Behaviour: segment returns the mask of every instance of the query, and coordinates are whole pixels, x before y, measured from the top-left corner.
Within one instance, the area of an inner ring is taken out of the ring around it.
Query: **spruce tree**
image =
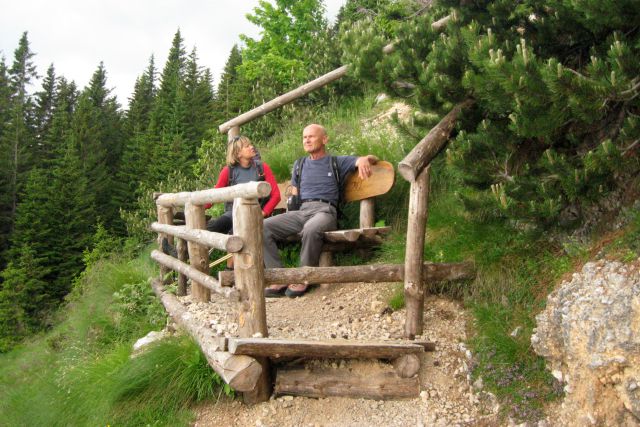
[[[174,37],[167,61],[160,77],[160,83],[154,108],[151,114],[150,124],[147,135],[148,141],[154,148],[148,161],[149,166],[147,173],[146,182],[158,182],[166,178],[172,171],[186,167],[185,163],[189,156],[189,148],[185,142],[185,136],[186,108],[183,82],[186,64],[186,56],[180,31],[177,31]]]
[[[10,138],[8,133],[11,110],[11,93],[8,70],[3,56],[0,61],[0,271],[5,267],[4,256],[7,249],[12,225],[13,200],[11,182],[11,167],[12,163]]]
[[[222,123],[243,112],[251,108],[251,104],[247,95],[250,87],[248,83],[239,72],[239,68],[242,63],[242,57],[240,48],[235,44],[231,50],[220,78],[217,88],[214,106],[214,123],[218,124]]]
[[[188,58],[186,65],[184,81],[184,92],[186,113],[185,118],[185,139],[189,146],[189,156],[187,160],[188,165],[192,165],[196,158],[196,151],[205,137],[207,130],[212,127],[214,93],[212,83],[212,78],[209,70],[199,68],[196,48],[194,48]]]
[[[8,169],[4,172],[7,176],[9,181],[8,186],[11,203],[9,214],[9,220],[11,225],[15,219],[18,196],[25,184],[27,175],[32,165],[32,154],[35,144],[34,134],[33,103],[28,91],[29,87],[37,77],[36,69],[33,63],[34,54],[30,48],[26,31],[22,36],[14,53],[14,60],[12,66],[8,69],[10,94],[11,100],[8,113],[9,119],[3,133],[9,150],[9,162]]]
[[[52,64],[48,69],[43,81],[41,90],[35,93],[35,107],[34,111],[35,121],[35,139],[34,156],[33,160],[36,165],[42,166],[46,166],[52,159],[54,148],[49,142],[55,142],[46,139],[52,122],[54,109],[56,101],[57,81],[55,73],[55,69]]]
[[[122,209],[129,209],[131,204],[136,198],[137,191],[141,183],[145,180],[148,163],[154,148],[147,138],[150,122],[151,113],[154,106],[156,94],[156,75],[155,62],[152,56],[144,73],[136,79],[133,95],[130,99],[129,108],[126,115],[124,127],[126,136],[126,142],[124,146],[121,167],[118,173],[118,193],[116,197],[118,206]]]

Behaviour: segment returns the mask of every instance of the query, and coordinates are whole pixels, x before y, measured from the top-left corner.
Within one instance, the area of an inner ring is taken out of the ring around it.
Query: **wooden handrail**
[[[303,96],[312,91],[322,87],[346,75],[349,67],[345,65],[330,72],[295,89],[234,118],[219,126],[219,132],[226,133],[230,129],[237,126],[241,126],[251,121],[285,105]]]
[[[177,259],[156,250],[151,251],[151,258],[163,265],[183,274],[191,279],[196,281],[208,289],[233,301],[239,301],[239,292],[235,288],[223,287],[220,286],[218,280]]]
[[[253,182],[235,185],[229,187],[217,188],[190,192],[168,193],[164,193],[156,198],[156,204],[160,206],[171,207],[179,207],[184,206],[188,203],[195,205],[204,205],[210,203],[215,203],[231,201],[235,198],[260,198],[268,196],[271,191],[271,186],[267,181]]]
[[[413,182],[435,157],[446,144],[450,134],[461,110],[470,106],[475,102],[471,99],[467,99],[457,105],[434,127],[430,131],[411,151],[398,165],[398,171],[408,182]]]
[[[189,241],[202,244],[208,247],[234,253],[240,251],[243,246],[243,240],[238,236],[212,232],[206,230],[194,229],[188,229],[183,226],[176,226],[154,222],[151,226],[152,231],[163,233]]]

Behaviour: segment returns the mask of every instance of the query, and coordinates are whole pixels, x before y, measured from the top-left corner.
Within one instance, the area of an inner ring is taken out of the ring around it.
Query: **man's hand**
[[[355,164],[358,170],[358,174],[360,179],[364,180],[368,178],[372,173],[371,169],[371,165],[377,163],[378,159],[376,156],[370,155],[366,155],[368,156],[363,156],[358,158]]]

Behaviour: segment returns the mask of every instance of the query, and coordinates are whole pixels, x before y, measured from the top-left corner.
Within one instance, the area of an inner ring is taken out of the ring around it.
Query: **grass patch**
[[[187,425],[193,417],[188,405],[230,391],[210,368],[197,346],[186,337],[163,340],[135,359],[130,357],[133,342],[150,331],[161,329],[165,322],[164,311],[150,289],[147,278],[157,274],[147,250],[133,261],[118,257],[98,259],[83,273],[67,305],[61,312],[59,324],[47,333],[34,337],[8,353],[0,355],[0,419],[8,425]]]

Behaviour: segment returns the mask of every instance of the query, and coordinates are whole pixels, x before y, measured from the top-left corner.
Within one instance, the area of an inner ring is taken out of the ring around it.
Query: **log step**
[[[330,340],[295,340],[264,338],[228,338],[228,352],[237,355],[249,355],[255,357],[268,357],[273,359],[292,358],[312,358],[316,359],[329,358],[337,359],[356,358],[383,359],[395,359],[406,354],[415,354],[435,349],[433,343],[419,343],[407,341],[368,341]]]
[[[419,380],[417,376],[410,378],[402,378],[391,372],[383,372],[374,374],[362,375],[341,371],[327,369],[321,370],[309,370],[302,368],[282,368],[277,370],[274,393],[319,398],[334,396],[382,400],[405,398],[414,398],[418,396],[420,391]]]

